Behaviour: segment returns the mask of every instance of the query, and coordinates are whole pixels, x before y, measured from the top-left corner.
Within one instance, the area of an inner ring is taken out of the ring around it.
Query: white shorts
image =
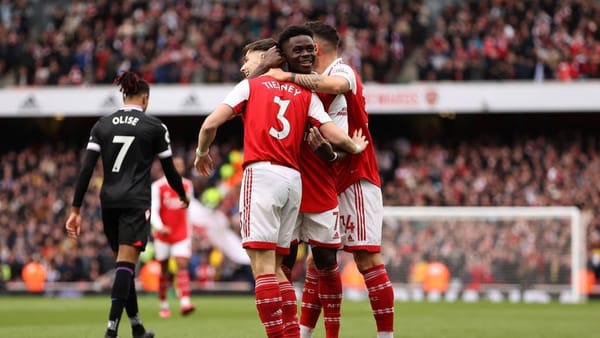
[[[298,239],[308,244],[322,247],[335,248],[341,248],[341,239],[338,220],[339,208],[335,208],[321,213],[300,213],[298,219],[295,231],[295,235],[293,239]]]
[[[338,196],[340,213],[339,220],[340,228],[343,233],[342,242],[344,246],[344,250],[349,252],[363,250],[371,252],[380,252],[381,248],[382,225],[383,219],[383,210],[382,193],[380,188],[366,180],[361,180],[348,187],[343,193]]]
[[[190,259],[192,251],[191,243],[191,239],[189,237],[185,239],[178,242],[173,243],[169,243],[162,241],[158,239],[154,239],[155,259],[161,261],[166,260],[171,257],[178,257]]]
[[[280,254],[288,254],[290,245],[299,211],[302,189],[300,173],[295,169],[266,162],[256,162],[247,166],[244,170],[240,195],[240,230],[243,248],[275,250]]]

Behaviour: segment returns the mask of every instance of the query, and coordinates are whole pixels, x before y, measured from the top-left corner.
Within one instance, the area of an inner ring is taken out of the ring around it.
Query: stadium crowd
[[[376,1],[223,1],[77,1],[49,2],[21,0],[17,1],[3,1],[0,7],[0,86],[61,85],[101,84],[113,82],[113,75],[123,70],[134,70],[153,83],[210,83],[233,82],[240,80],[239,63],[242,45],[259,38],[276,36],[286,25],[321,19],[338,27],[342,40],[342,54],[360,73],[365,82],[393,83],[403,81],[536,79],[570,79],[600,78],[600,3],[593,1],[566,0],[500,1],[449,1],[437,2],[380,0]]]
[[[407,49],[417,41],[422,40],[424,29],[422,1],[295,1],[133,1],[91,1],[35,2],[22,0],[17,2],[3,1],[0,7],[0,75],[5,85],[70,85],[111,83],[116,73],[123,70],[132,70],[142,74],[144,78],[154,83],[183,83],[201,82],[210,83],[233,82],[240,80],[242,75],[239,71],[242,47],[247,43],[262,38],[275,36],[288,24],[300,24],[308,20],[323,19],[337,26],[345,42],[344,57],[361,70],[365,81],[395,82],[400,72],[403,58]]]
[[[596,139],[571,134],[559,136],[522,137],[510,140],[485,138],[456,144],[424,144],[400,138],[388,143],[378,143],[378,154],[384,185],[384,204],[406,206],[489,206],[493,205],[524,206],[576,205],[585,210],[597,210],[600,202],[599,172],[600,162],[600,145]],[[98,197],[100,175],[95,175],[83,208],[90,228],[77,244],[65,237],[63,227],[65,213],[72,194],[71,187],[81,160],[79,148],[62,145],[44,145],[6,153],[1,156],[3,165],[0,174],[0,255],[5,279],[19,280],[22,266],[32,260],[39,260],[47,266],[53,279],[61,281],[93,280],[112,268],[112,256],[103,237]],[[453,276],[467,285],[521,280],[530,283],[567,283],[570,277],[570,230],[568,219],[545,221],[530,221],[518,219],[511,223],[494,222],[483,220],[457,223],[455,219],[439,223],[409,222],[390,218],[385,220],[383,253],[394,282],[414,282],[413,268],[417,263],[435,260],[445,262]],[[192,177],[200,200],[203,192],[212,187],[223,193],[222,209],[232,218],[232,227],[236,228],[236,210],[237,183],[229,184],[237,169],[231,166],[231,145],[223,145],[213,151],[219,168],[208,180],[195,174],[188,162],[188,177]],[[196,250],[192,272],[195,279],[207,278],[196,274],[199,264],[207,262],[211,252],[215,250],[207,239],[197,232],[194,245]],[[211,271],[216,271],[216,280],[227,280],[236,268],[225,260],[211,263]],[[594,214],[589,225],[590,233],[600,234],[600,216]],[[183,147],[178,152],[189,155],[192,151]]]
[[[419,80],[447,80],[454,81],[477,80],[534,79],[538,81],[549,79],[572,80],[590,78],[600,78],[600,30],[598,26],[600,15],[600,4],[596,1],[559,0],[509,1],[482,0],[484,1],[459,1],[443,8],[440,15],[435,17],[435,22],[423,45],[423,57],[418,60]]]

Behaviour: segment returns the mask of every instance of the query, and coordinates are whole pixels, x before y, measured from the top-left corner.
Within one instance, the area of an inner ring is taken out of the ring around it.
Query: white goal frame
[[[582,221],[581,209],[571,206],[531,207],[512,207],[508,206],[488,207],[411,207],[385,206],[383,216],[407,220],[437,220],[446,218],[465,219],[472,219],[476,218],[492,220],[511,219],[518,217],[533,219],[551,219],[559,217],[570,219],[571,243],[571,290],[573,298],[576,302],[583,302],[587,297],[581,293],[581,288],[579,268],[584,266],[586,257],[584,245],[586,236],[585,225]]]

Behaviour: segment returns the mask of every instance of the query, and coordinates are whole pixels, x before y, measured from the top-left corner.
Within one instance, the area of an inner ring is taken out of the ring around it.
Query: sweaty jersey
[[[167,243],[175,243],[185,239],[190,235],[188,217],[189,209],[181,208],[181,201],[178,194],[169,184],[165,176],[153,182],[151,186],[152,207],[151,208],[151,223],[154,228],[158,229],[167,228],[170,230],[168,234],[157,232],[155,238]],[[193,187],[192,182],[188,179],[182,177],[182,181],[187,197],[191,200],[193,193]]]
[[[261,76],[256,78],[240,81],[222,102],[233,108],[234,114],[242,116],[244,127],[244,167],[250,163],[262,161],[269,161],[273,164],[299,169],[298,159],[305,128],[308,122],[319,128],[322,123],[332,122],[325,111],[322,103],[314,93],[290,82],[280,82],[269,76]]]
[[[87,147],[88,150],[100,152],[102,160],[104,177],[100,197],[103,208],[149,208],[151,204],[151,195],[150,191],[151,179],[150,171],[155,157],[164,158],[172,156],[168,128],[157,118],[146,114],[137,106],[124,106],[112,114],[99,119],[93,127]]]
[[[349,186],[358,181],[364,179],[381,188],[381,182],[372,139],[368,126],[368,113],[366,112],[365,101],[362,82],[355,70],[340,59],[338,59],[333,63],[336,70],[335,76],[344,76],[348,81],[351,89],[344,94],[347,103],[348,119],[348,131],[351,136],[356,130],[361,129],[364,136],[369,143],[366,149],[362,152],[358,154],[348,154],[346,157],[336,164],[337,182],[337,189],[338,193],[344,192]]]
[[[318,213],[327,211],[336,207],[338,203],[336,184],[336,173],[334,169],[334,164],[323,159],[311,148],[307,142],[303,142],[301,146],[300,167],[302,176],[302,199],[300,209],[301,212],[312,213]],[[348,128],[347,115],[347,106],[345,96],[341,94],[340,95],[319,93],[318,96],[332,120],[339,127],[347,132]],[[329,75],[333,75],[337,74],[335,62],[325,70],[324,74]]]

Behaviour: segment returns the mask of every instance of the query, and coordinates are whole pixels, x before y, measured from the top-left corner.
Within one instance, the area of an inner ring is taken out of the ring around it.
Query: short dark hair
[[[265,39],[261,39],[250,43],[244,46],[244,47],[241,54],[245,56],[248,52],[257,51],[266,51],[273,47],[277,45],[277,41],[271,38],[267,38]]]
[[[336,29],[332,26],[322,21],[311,21],[305,23],[305,26],[313,32],[314,36],[325,41],[330,44],[333,48],[337,49],[340,44],[340,38],[338,33]]]
[[[142,94],[149,94],[149,84],[143,79],[139,78],[137,74],[131,71],[125,71],[115,78],[115,83],[120,86],[120,91],[126,96],[134,96]]]
[[[283,48],[283,44],[287,42],[292,38],[296,36],[306,35],[311,37],[312,39],[313,35],[313,32],[305,26],[293,25],[287,28],[282,32],[281,33],[278,40],[279,48]]]

